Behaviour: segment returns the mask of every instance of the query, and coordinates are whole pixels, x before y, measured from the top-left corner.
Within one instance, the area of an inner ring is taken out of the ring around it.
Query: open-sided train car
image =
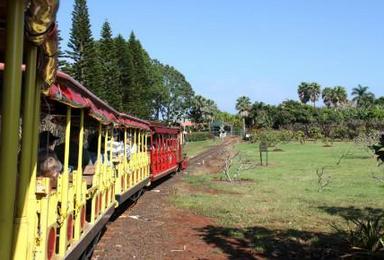
[[[179,169],[183,162],[181,148],[181,134],[179,129],[166,127],[156,123],[152,123],[118,112],[96,96],[78,82],[66,74],[56,71],[57,33],[55,18],[58,0],[23,0],[0,0],[0,96],[1,100],[0,169],[0,259],[76,259],[85,255],[116,208],[127,200],[136,199],[143,189],[153,181]]]
[[[24,184],[29,191],[24,202],[27,206],[23,223],[15,223],[13,259],[45,259],[62,258],[75,259],[81,256],[95,239],[111,216],[115,208],[128,199],[135,197],[150,182],[150,159],[147,144],[150,134],[150,128],[145,121],[117,112],[65,73],[58,72],[56,82],[49,87],[39,99],[41,111],[33,131],[52,132],[45,136],[48,140],[40,140],[40,147],[36,141],[31,151],[40,159],[34,163],[35,167],[29,168],[30,174],[29,183]],[[62,169],[55,178],[52,171],[56,171],[56,161],[51,161],[47,172],[42,173],[42,163],[51,156],[51,148],[62,165]],[[55,141],[58,142],[55,149],[50,147]],[[0,63],[0,71],[4,70],[4,65]],[[20,233],[22,229],[27,233]],[[91,153],[94,157],[92,163]]]
[[[150,139],[151,146],[150,150],[151,162],[151,172],[150,177],[152,182],[157,180],[168,175],[186,167],[186,163],[182,151],[183,134],[180,127],[168,127],[160,123],[156,122],[150,122],[151,136],[151,141]]]

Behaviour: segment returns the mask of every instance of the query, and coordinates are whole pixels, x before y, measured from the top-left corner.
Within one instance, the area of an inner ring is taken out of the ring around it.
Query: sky
[[[252,101],[261,101],[272,104],[277,104],[287,99],[297,99],[297,86],[303,81],[315,81],[326,87],[339,85],[345,86],[350,94],[352,88],[360,84],[367,86],[378,96],[384,96],[384,1],[380,0],[208,0],[142,0],[138,1],[128,0],[88,0],[88,5],[92,29],[94,38],[99,38],[102,22],[109,20],[114,35],[121,34],[127,39],[133,30],[151,57],[173,66],[185,75],[197,94],[213,99],[222,111],[235,112],[236,99],[243,95],[249,96]],[[63,40],[62,46],[65,50],[69,35],[74,0],[61,0],[57,19]]]

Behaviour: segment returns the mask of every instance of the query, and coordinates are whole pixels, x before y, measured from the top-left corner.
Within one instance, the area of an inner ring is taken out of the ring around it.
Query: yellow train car
[[[1,104],[0,167],[0,259],[71,259],[86,258],[87,254],[116,207],[128,199],[134,199],[149,182],[149,170],[150,160],[147,142],[150,130],[148,122],[118,112],[94,95],[79,83],[66,74],[56,71],[57,33],[55,17],[59,1],[16,0],[10,1],[0,0],[0,82]]]
[[[61,258],[76,259],[82,256],[88,249],[90,244],[95,241],[116,207],[123,203],[128,199],[135,199],[149,182],[149,173],[150,160],[147,141],[150,133],[148,123],[142,120],[117,112],[65,73],[58,72],[56,81],[39,97],[38,104],[40,110],[34,131],[39,132],[40,144],[33,153],[38,159],[30,170],[27,199],[22,202],[27,209],[22,228],[30,235],[26,237],[24,232],[20,233],[20,223],[15,219],[14,240],[11,245],[15,248],[12,259],[57,259]],[[51,149],[62,164],[62,168],[55,177],[51,172],[42,172],[41,161],[50,156]],[[4,64],[0,63],[0,72],[4,70]],[[21,183],[16,182],[16,188]],[[56,147],[52,148],[53,143]]]

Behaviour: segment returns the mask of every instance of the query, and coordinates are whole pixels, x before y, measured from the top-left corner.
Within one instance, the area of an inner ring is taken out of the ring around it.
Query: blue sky
[[[349,91],[358,84],[367,85],[378,97],[384,94],[384,1],[380,0],[280,0],[181,0],[142,0],[138,1],[116,0],[105,1],[89,0],[88,4],[94,37],[98,39],[102,23],[108,18],[114,34],[121,33],[126,39],[133,30],[151,56],[166,64],[172,65],[184,74],[197,93],[215,100],[221,110],[234,112],[235,100],[242,95],[247,95],[253,100],[276,104],[288,98],[297,99],[297,85],[302,81],[315,81],[324,86],[343,85]],[[73,0],[62,0],[58,15],[58,20],[65,46],[69,33]]]

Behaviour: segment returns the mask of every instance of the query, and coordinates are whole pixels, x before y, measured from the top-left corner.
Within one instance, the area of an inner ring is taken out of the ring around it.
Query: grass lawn
[[[323,147],[323,143],[315,143],[299,144],[293,143],[278,146],[284,151],[269,153],[269,167],[259,166],[241,173],[241,178],[249,180],[241,183],[233,184],[216,180],[220,174],[200,174],[186,177],[186,184],[195,187],[199,187],[196,192],[181,188],[172,199],[177,206],[189,209],[198,214],[215,218],[218,224],[215,230],[204,230],[211,235],[230,237],[246,242],[258,252],[274,255],[275,247],[281,248],[293,243],[293,251],[298,251],[328,243],[336,238],[335,230],[330,224],[346,226],[346,218],[352,215],[356,216],[364,214],[368,211],[383,212],[384,202],[384,186],[372,177],[372,171],[380,175],[384,170],[378,168],[375,159],[364,149],[352,143],[335,143],[333,147]],[[235,147],[243,157],[255,161],[259,161],[258,145],[242,143]],[[329,184],[323,191],[319,192],[318,178],[315,170],[325,166],[325,175],[330,176],[331,180]],[[205,192],[202,187],[217,191],[217,193]],[[337,166],[338,161],[343,154],[346,155]]]
[[[186,152],[188,157],[192,158],[193,157],[202,152],[213,146],[218,144],[221,142],[220,139],[210,139],[208,140],[202,141],[190,142],[186,143],[184,147],[184,152]]]

